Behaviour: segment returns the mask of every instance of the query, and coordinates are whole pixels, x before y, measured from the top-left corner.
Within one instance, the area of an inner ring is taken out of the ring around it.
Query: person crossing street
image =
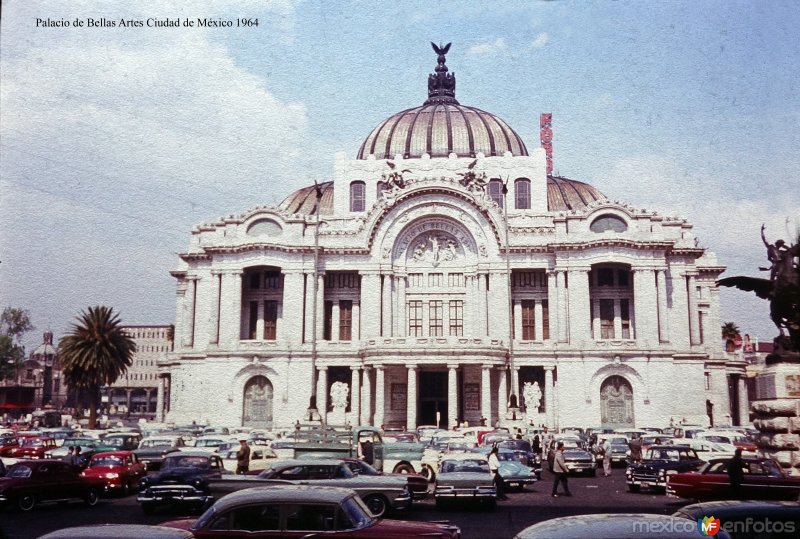
[[[564,447],[564,443],[560,441],[557,443],[553,466],[553,472],[555,477],[552,490],[552,497],[558,497],[557,492],[559,483],[563,483],[564,496],[571,496],[568,485],[567,476],[568,471],[563,453]]]

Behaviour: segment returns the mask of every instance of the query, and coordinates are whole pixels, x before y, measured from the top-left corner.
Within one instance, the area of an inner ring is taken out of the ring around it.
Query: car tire
[[[146,502],[141,505],[142,510],[145,515],[152,515],[155,511],[155,505],[151,503],[146,503]]]
[[[22,494],[17,500],[17,505],[20,510],[25,512],[30,511],[35,507],[36,503],[36,497],[32,494]]]
[[[405,463],[401,463],[396,465],[392,473],[405,474],[410,474],[415,473],[414,467],[409,464]]]
[[[372,494],[363,499],[365,504],[376,518],[382,518],[388,510],[388,502],[385,497],[379,494]]]
[[[429,483],[431,483],[435,481],[435,480],[436,475],[433,469],[428,465],[424,465],[421,471],[421,475],[427,479]]]
[[[84,498],[84,501],[86,505],[91,507],[97,505],[99,498],[99,492],[95,488],[90,488],[87,492]]]
[[[640,491],[640,487],[639,485],[635,485],[631,484],[629,485],[628,486],[628,490],[631,492],[637,493]]]

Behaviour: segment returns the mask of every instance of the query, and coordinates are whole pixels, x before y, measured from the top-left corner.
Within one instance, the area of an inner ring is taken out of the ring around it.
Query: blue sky
[[[800,76],[799,10],[794,2],[631,1],[473,2],[267,2],[252,0],[168,2],[18,1],[4,2],[0,36],[0,303],[29,309],[37,329],[27,340],[31,348],[48,327],[60,337],[82,308],[100,303],[115,307],[127,324],[170,323],[174,320],[174,283],[169,273],[188,244],[190,227],[262,204],[278,204],[291,190],[331,176],[335,151],[354,156],[364,138],[385,116],[422,103],[436,58],[429,41],[453,42],[447,65],[456,73],[460,103],[485,109],[505,119],[532,148],[537,144],[539,113],[553,113],[555,170],[562,175],[591,183],[611,198],[694,222],[697,237],[729,268],[726,275],[754,274],[766,261],[758,230],[765,221],[769,239],[788,238],[800,223]],[[36,28],[36,18],[57,19],[258,18],[258,28]],[[726,288],[721,291],[722,318],[763,339],[775,336],[765,302]]]

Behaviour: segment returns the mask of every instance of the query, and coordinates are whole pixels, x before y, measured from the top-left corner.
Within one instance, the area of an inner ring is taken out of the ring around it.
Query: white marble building
[[[443,54],[429,81],[429,100],[422,106],[402,111],[378,124],[352,160],[337,154],[333,181],[295,191],[277,207],[262,206],[194,229],[177,270],[177,310],[174,351],[160,359],[159,415],[169,420],[284,427],[306,419],[315,377],[319,412],[331,423],[343,422],[413,427],[422,424],[525,422],[555,426],[664,426],[670,423],[736,422],[747,405],[743,379],[744,363],[723,353],[719,336],[719,303],[715,280],[724,269],[711,253],[698,246],[689,223],[610,200],[588,184],[548,174],[548,158],[543,148],[528,149],[512,128],[494,115],[456,102],[454,77],[447,72]],[[334,393],[346,406],[332,407],[331,390],[338,381]]]

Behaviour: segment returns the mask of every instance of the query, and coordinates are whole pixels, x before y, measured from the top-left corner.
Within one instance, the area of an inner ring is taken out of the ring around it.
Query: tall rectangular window
[[[494,179],[489,181],[488,186],[488,193],[490,198],[501,208],[503,208],[503,200],[504,200],[502,191],[503,187],[503,184],[501,180]]]
[[[442,287],[442,281],[443,273],[430,273],[428,276],[428,287]]]
[[[418,300],[413,300],[408,302],[407,308],[408,310],[409,336],[422,336],[422,324],[423,320],[422,313],[422,301]]]
[[[429,303],[429,336],[443,336],[443,300],[431,300]]]
[[[550,340],[550,333],[549,304],[547,299],[542,300],[542,340]]]
[[[248,339],[253,340],[257,338],[258,307],[258,301],[249,301],[249,320],[248,335]]]
[[[448,287],[464,287],[464,273],[449,273],[448,276]]]
[[[422,273],[409,273],[408,276],[409,288],[417,288],[424,286],[423,276],[424,277]]]
[[[339,339],[342,341],[348,341],[352,340],[352,310],[353,304],[352,300],[340,300],[339,305],[339,313],[340,317],[339,322]]]
[[[264,301],[264,340],[277,340],[277,335],[278,305],[278,301],[272,300]]]
[[[449,335],[454,336],[463,336],[463,300],[451,300],[449,303]]]
[[[521,320],[522,328],[522,340],[536,340],[535,325],[535,300],[521,300],[522,322]]]
[[[630,308],[628,299],[621,299],[620,302],[621,329],[622,333],[621,338],[624,339],[631,339],[631,329]]]
[[[323,332],[323,340],[332,340],[332,327],[333,305],[333,301],[325,301],[324,304]]]
[[[601,339],[615,339],[614,330],[614,300],[610,299],[599,299],[599,308]]]
[[[517,179],[515,182],[515,205],[516,209],[530,209],[531,204],[530,181],[526,179]]]
[[[265,288],[270,289],[277,289],[281,288],[282,274],[278,271],[269,271],[265,273]]]
[[[365,209],[365,183],[362,181],[355,181],[350,184],[350,212],[363,212]]]

